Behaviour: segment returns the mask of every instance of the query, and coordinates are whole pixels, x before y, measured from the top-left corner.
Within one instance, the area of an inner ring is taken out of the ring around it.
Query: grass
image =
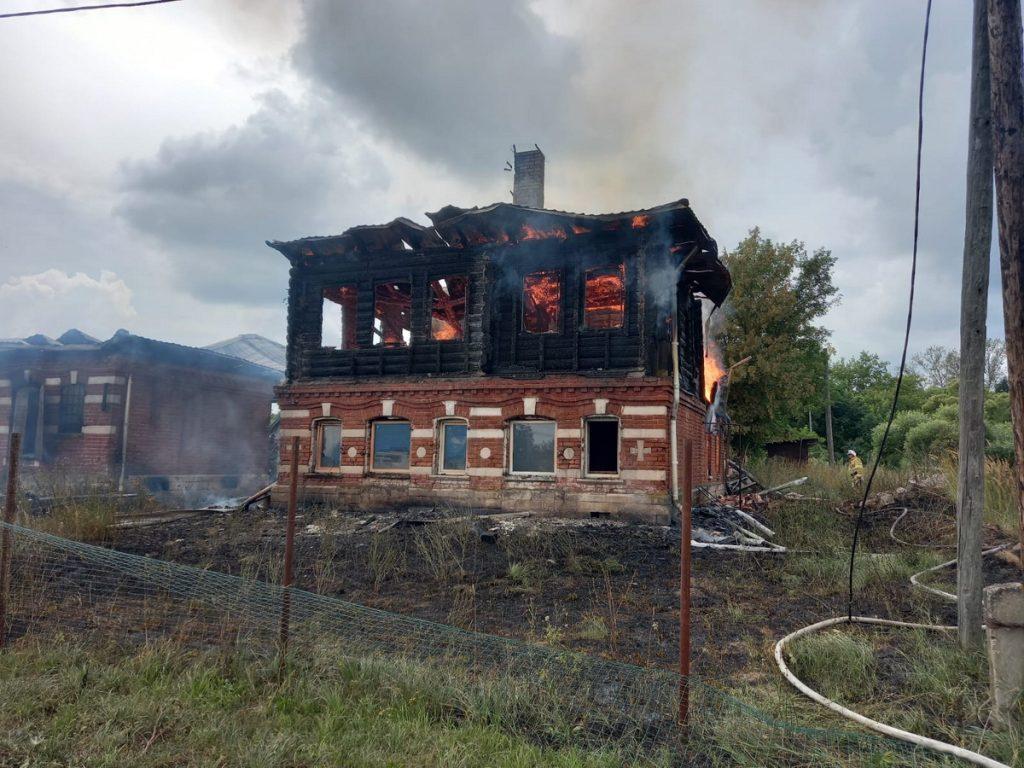
[[[180,766],[465,766],[585,768],[623,765],[622,758],[613,752],[538,745],[511,734],[497,725],[503,718],[529,716],[531,707],[520,695],[492,692],[464,698],[453,709],[443,681],[412,672],[399,676],[372,663],[355,662],[323,650],[290,669],[280,684],[275,680],[276,664],[156,644],[136,652],[78,643],[67,637],[62,643],[20,644],[0,656],[0,696],[7,703],[0,712],[0,765]]]
[[[1016,539],[1021,524],[1017,505],[1017,474],[1011,462],[986,457],[984,472],[984,502],[986,523],[997,527],[1005,535]],[[958,487],[958,466],[955,456],[948,456],[941,463],[941,469],[946,480],[948,496],[955,504]]]
[[[747,468],[766,489],[807,475],[807,483],[790,489],[804,495],[837,502],[853,500],[860,498],[860,491],[853,486],[845,464],[831,465],[813,460],[805,464],[797,464],[779,459],[761,459],[751,463]],[[912,475],[912,470],[880,467],[872,485],[872,492],[890,492],[900,487],[906,487]],[[865,478],[871,467],[865,462]]]
[[[1021,765],[1024,758],[1024,728],[996,731],[988,727],[988,695],[987,664],[983,650],[965,652],[959,648],[954,634],[927,630],[889,630],[842,627],[799,639],[790,647],[791,668],[801,680],[830,698],[867,716],[909,731],[963,746],[1011,765]],[[1024,706],[1022,702],[1020,723],[1024,723]]]

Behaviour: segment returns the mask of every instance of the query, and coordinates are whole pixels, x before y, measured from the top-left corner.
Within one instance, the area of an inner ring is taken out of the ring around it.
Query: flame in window
[[[631,222],[632,228],[637,229],[646,227],[650,220],[650,216],[645,214],[642,214],[633,216]]]
[[[565,230],[557,227],[545,230],[536,228],[525,222],[521,228],[520,240],[525,241],[546,239],[553,238],[562,240],[566,240],[567,236]]]
[[[464,338],[468,280],[464,275],[431,280],[430,285],[432,299],[431,310],[431,338],[438,341],[460,340]]]
[[[585,277],[584,306],[584,324],[586,328],[599,330],[621,328],[624,322],[625,297],[624,264],[616,267],[606,267],[587,270]]]
[[[561,274],[556,270],[534,272],[525,276],[523,284],[523,329],[530,333],[556,333],[560,331],[561,317]]]
[[[723,365],[718,358],[718,352],[712,345],[705,352],[703,360],[703,393],[705,401],[710,404],[714,401],[715,386],[724,375],[726,371]]]

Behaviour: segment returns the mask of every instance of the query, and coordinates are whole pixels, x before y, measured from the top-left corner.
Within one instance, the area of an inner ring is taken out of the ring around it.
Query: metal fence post
[[[5,525],[0,533],[0,649],[6,646],[8,599],[11,564],[14,541],[13,532],[9,526],[15,522],[18,467],[20,455],[21,433],[12,433],[10,437],[8,456],[8,477],[3,518]]]
[[[680,502],[681,506],[680,545],[680,608],[679,612],[680,630],[679,662],[680,672],[679,703],[679,725],[686,725],[688,721],[690,698],[690,688],[689,684],[691,653],[690,643],[691,637],[691,551],[692,517],[693,461],[693,441],[687,438],[683,447],[683,475]]]
[[[288,504],[284,564],[282,603],[280,622],[280,643],[279,674],[283,676],[288,643],[290,615],[291,609],[291,586],[293,578],[293,558],[294,536],[297,496],[299,437],[292,437],[291,448],[289,497]]]

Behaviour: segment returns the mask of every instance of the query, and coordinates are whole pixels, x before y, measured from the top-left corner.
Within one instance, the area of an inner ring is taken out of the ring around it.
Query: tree
[[[985,387],[990,390],[995,390],[997,386],[1006,376],[1006,348],[1005,341],[1001,339],[987,339],[985,346],[984,377]]]
[[[914,355],[912,359],[913,365],[924,379],[926,384],[931,387],[944,388],[958,380],[960,368],[959,354],[957,350],[935,345],[927,347],[923,352]]]
[[[824,401],[824,372],[827,356],[823,345],[829,333],[816,323],[839,298],[831,276],[835,258],[826,248],[809,253],[802,242],[777,243],[764,237],[756,227],[735,249],[722,257],[732,275],[733,289],[723,310],[713,315],[711,333],[723,346],[727,365],[751,355],[752,362],[735,370],[730,386],[729,405],[736,445],[743,452],[760,449],[766,441],[785,438],[806,425],[808,411],[818,411]]]

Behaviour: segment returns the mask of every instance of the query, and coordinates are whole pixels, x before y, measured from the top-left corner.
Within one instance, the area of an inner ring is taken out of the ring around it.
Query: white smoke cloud
[[[105,337],[118,327],[136,317],[132,291],[126,283],[113,272],[102,270],[97,278],[81,272],[70,273],[56,269],[49,269],[42,272],[11,277],[0,286],[0,300],[4,308],[4,319],[0,334],[9,337],[20,337],[40,332],[56,336],[72,326],[97,336]]]

